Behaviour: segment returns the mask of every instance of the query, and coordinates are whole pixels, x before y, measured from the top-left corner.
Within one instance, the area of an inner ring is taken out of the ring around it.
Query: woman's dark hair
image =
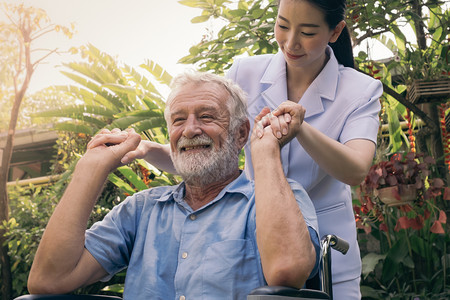
[[[346,9],[346,0],[303,0],[315,6],[325,13],[325,20],[329,26],[330,29],[334,29],[338,23],[345,19]],[[351,39],[347,26],[345,26],[335,43],[329,43],[339,63],[347,67],[354,68],[354,62]],[[278,0],[278,7],[279,5],[282,0]]]

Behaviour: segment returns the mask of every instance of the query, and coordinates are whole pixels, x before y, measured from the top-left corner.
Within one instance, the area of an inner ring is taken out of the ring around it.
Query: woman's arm
[[[274,132],[285,134],[288,126],[301,126],[296,137],[299,142],[305,150],[319,166],[329,174],[339,180],[350,185],[358,185],[365,177],[371,165],[376,147],[372,141],[364,139],[355,139],[342,144],[335,140],[327,136],[307,123],[303,121],[305,111],[302,105],[296,103],[291,101],[286,101],[280,105],[277,109],[272,112],[272,117],[268,118],[261,115],[269,111],[264,109],[258,117],[263,119],[260,124],[264,127],[270,124]],[[286,117],[287,113],[293,120]]]
[[[300,128],[300,132],[296,137],[299,142],[316,163],[330,175],[343,182],[352,186],[360,184],[364,179],[371,165],[375,150],[375,145],[372,141],[363,139],[354,139],[342,144],[335,140],[330,138],[304,121]]]
[[[142,140],[139,145],[137,149],[126,154],[121,161],[123,164],[127,164],[131,162],[135,159],[144,159],[148,162],[154,166],[159,169],[173,174],[177,173],[171,159],[170,154],[170,144],[161,144],[154,142],[146,140]]]

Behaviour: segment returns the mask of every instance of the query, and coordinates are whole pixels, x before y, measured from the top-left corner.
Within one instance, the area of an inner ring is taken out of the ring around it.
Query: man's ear
[[[332,34],[330,38],[329,42],[332,43],[336,42],[345,26],[346,26],[346,22],[343,20],[341,21],[340,21],[332,31]]]
[[[239,148],[239,150],[242,149],[247,142],[249,136],[250,130],[250,124],[248,119],[246,119],[246,121],[242,123],[237,131],[236,135],[236,139],[237,145]]]

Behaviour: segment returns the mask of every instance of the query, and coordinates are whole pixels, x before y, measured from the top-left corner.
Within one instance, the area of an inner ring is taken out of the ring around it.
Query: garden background
[[[361,289],[364,299],[447,299],[449,295],[449,242],[447,218],[449,207],[450,129],[449,104],[450,90],[448,54],[449,46],[449,2],[436,0],[390,0],[349,0],[347,22],[353,37],[355,60],[358,70],[382,81],[384,86],[377,155],[365,181],[354,187],[354,206],[363,260]],[[76,36],[76,24],[52,21],[44,10],[15,1],[4,1],[0,3],[3,18],[0,24],[0,133],[4,141],[1,146],[0,198],[1,292],[2,299],[10,299],[26,292],[26,280],[41,234],[70,177],[74,164],[83,153],[88,140],[101,128],[135,128],[145,138],[162,143],[167,143],[167,132],[163,116],[165,99],[173,73],[167,71],[157,55],[132,64],[96,46],[95,41],[66,49],[42,48],[38,42],[55,33],[68,40]],[[191,68],[222,74],[230,67],[234,57],[277,52],[277,46],[273,36],[273,28],[276,11],[275,1],[267,0],[232,1],[222,0],[179,0],[177,6],[190,9],[195,13],[191,21],[205,29],[198,40],[192,43],[182,58],[170,58]],[[49,128],[58,132],[55,155],[45,184],[7,184],[11,177],[10,166],[16,130],[28,128]],[[178,183],[180,178],[156,169],[141,159],[112,173],[93,212],[90,223],[100,219],[115,205],[134,192],[154,186]],[[36,71],[57,55],[64,57],[59,71],[68,79],[66,83],[33,90],[32,81],[46,75]],[[120,273],[107,283],[101,283],[82,289],[76,293],[99,293],[120,294],[123,288],[124,273]],[[385,59],[374,59],[374,44],[391,53]],[[161,24],[154,28],[147,28],[148,34],[155,30],[164,32],[164,26],[189,26],[180,22]],[[104,33],[115,37],[114,42],[135,48],[112,30]],[[163,48],[165,43],[154,39],[154,48]],[[386,192],[392,198],[388,204],[384,204]],[[177,35],[172,40],[185,44]],[[173,11],[160,12],[169,16]]]

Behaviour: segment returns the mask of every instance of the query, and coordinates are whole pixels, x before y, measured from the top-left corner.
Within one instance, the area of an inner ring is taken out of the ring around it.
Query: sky
[[[127,65],[137,67],[147,59],[153,60],[167,70],[171,75],[175,75],[192,66],[177,64],[178,60],[189,53],[189,48],[198,43],[207,31],[207,27],[213,26],[211,22],[192,24],[190,20],[201,13],[200,9],[192,8],[179,4],[177,0],[22,0],[0,0],[0,2],[15,2],[44,9],[50,18],[52,23],[68,26],[74,22],[76,32],[73,38],[69,39],[61,33],[53,33],[44,37],[35,44],[41,47],[52,49],[57,48],[61,50],[66,50],[73,46],[80,46],[90,43],[102,51],[114,56]],[[59,72],[61,63],[74,61],[79,57],[67,55],[53,55],[38,67],[31,80],[29,91],[33,92],[51,85],[72,83]]]

